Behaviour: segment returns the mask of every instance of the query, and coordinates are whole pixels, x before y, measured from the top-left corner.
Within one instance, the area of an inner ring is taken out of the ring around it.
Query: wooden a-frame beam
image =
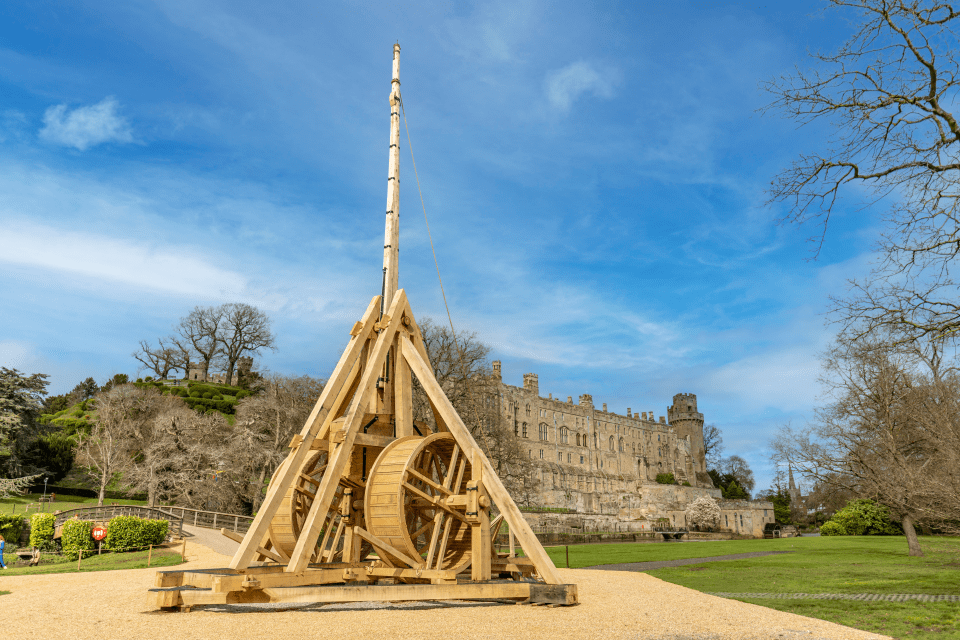
[[[336,488],[350,458],[355,439],[365,413],[365,404],[375,388],[387,355],[392,346],[403,315],[410,313],[404,290],[399,289],[387,313],[389,318],[386,326],[381,326],[379,335],[364,369],[357,391],[353,398],[342,429],[343,441],[329,454],[327,466],[311,507],[303,525],[286,571],[290,573],[300,573],[308,566],[312,552],[318,541],[323,516],[328,512]]]
[[[379,311],[380,296],[374,296],[361,320],[362,327],[354,333],[300,433],[301,441],[291,452],[282,464],[280,471],[268,488],[267,494],[243,540],[229,565],[230,569],[243,569],[249,567],[257,554],[260,543],[267,531],[283,499],[286,490],[294,481],[311,450],[313,440],[324,423],[362,350],[376,323],[376,316]]]
[[[547,584],[557,585],[562,583],[553,563],[543,548],[500,480],[495,471],[448,399],[428,366],[406,336],[401,336],[402,347],[401,352],[443,418],[449,430],[466,455],[470,452],[476,451],[483,468],[482,476],[485,489],[501,511],[524,551],[528,554],[540,575]]]

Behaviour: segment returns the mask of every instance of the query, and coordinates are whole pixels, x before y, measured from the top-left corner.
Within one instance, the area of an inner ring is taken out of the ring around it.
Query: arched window
[[[615,440],[614,436],[611,435],[609,438],[609,447],[610,451],[614,451],[615,449]]]
[[[565,427],[561,427],[560,432],[560,443],[567,444],[568,442],[568,429]]]
[[[619,452],[624,452],[624,441],[622,437],[619,439],[618,448]]]
[[[526,407],[526,416],[529,417],[530,417],[531,413],[531,409],[529,404],[527,404]]]
[[[548,441],[548,425],[542,422],[539,426],[539,439],[542,441]]]
[[[576,445],[579,446],[580,446],[581,442],[581,437],[579,433],[575,435],[576,441]]]

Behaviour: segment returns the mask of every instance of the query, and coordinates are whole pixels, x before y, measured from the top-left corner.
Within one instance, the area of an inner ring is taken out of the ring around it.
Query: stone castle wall
[[[689,504],[704,494],[720,501],[722,513],[720,529],[743,535],[761,535],[765,523],[774,521],[771,502],[722,501],[706,472],[703,437],[703,414],[698,412],[695,394],[676,394],[666,416],[657,417],[653,411],[634,412],[629,408],[624,416],[593,405],[592,395],[582,394],[578,401],[540,396],[537,374],[524,374],[522,388],[502,383],[500,362],[494,362],[494,372],[499,380],[499,410],[537,470],[540,483],[540,506],[570,510],[576,514],[538,514],[545,523],[553,517],[568,523],[559,526],[599,531],[649,531],[656,521],[666,518],[674,528],[687,527],[685,511]],[[679,485],[656,484],[657,474],[672,473]]]

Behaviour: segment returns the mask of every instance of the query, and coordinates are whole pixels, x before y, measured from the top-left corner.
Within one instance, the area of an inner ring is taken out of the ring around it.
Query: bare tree
[[[149,419],[151,411],[148,405],[149,396],[132,385],[120,385],[101,395],[96,398],[96,416],[89,436],[79,433],[76,454],[76,464],[87,470],[87,474],[98,484],[98,506],[103,504],[107,486],[121,470],[130,456],[129,436],[133,422]]]
[[[155,373],[159,379],[166,379],[171,371],[179,369],[183,370],[186,376],[189,354],[172,338],[160,338],[157,347],[153,347],[145,339],[139,342],[140,349],[132,353],[133,357],[139,361],[148,369]]]
[[[748,492],[752,492],[755,486],[755,482],[754,475],[747,462],[743,457],[736,455],[732,455],[721,460],[720,469],[721,473],[732,476],[736,481],[738,485]]]
[[[719,470],[722,458],[722,453],[724,448],[722,435],[716,424],[710,424],[705,426],[703,431],[704,437],[704,453],[707,469],[715,469]]]
[[[914,344],[841,339],[824,360],[824,383],[830,391],[830,402],[818,412],[818,419],[809,433],[783,427],[772,446],[781,459],[819,483],[879,501],[901,520],[911,555],[923,555],[914,527],[918,521],[956,531],[960,515],[960,381],[952,370],[931,370],[930,363],[940,367],[941,357],[931,358]]]
[[[960,251],[960,179],[960,128],[955,111],[960,72],[956,55],[958,12],[950,3],[918,0],[833,0],[829,3],[853,19],[856,33],[833,54],[813,53],[814,69],[766,82],[763,87],[776,98],[766,109],[778,111],[802,124],[822,121],[836,132],[823,151],[805,154],[773,181],[770,201],[787,203],[786,221],[817,224],[820,230],[815,238],[821,246],[833,209],[844,194],[866,194],[871,205],[887,197],[890,202],[887,230],[878,244],[885,257],[865,280],[853,283],[853,296],[835,301],[839,318],[847,327],[869,332],[881,327],[899,326],[912,329],[901,338],[950,335],[960,327],[960,304],[949,268]]]
[[[293,436],[302,429],[324,386],[325,382],[308,376],[294,377],[273,375],[263,379],[263,390],[260,394],[243,399],[238,405],[236,424],[226,443],[226,465],[230,481],[239,500],[252,506],[254,512],[258,509],[263,497],[266,483],[289,452],[289,444]]]
[[[197,307],[193,309],[189,315],[181,319],[176,328],[180,341],[176,342],[178,347],[190,353],[195,354],[204,367],[204,381],[206,381],[212,368],[223,351],[220,337],[223,329],[224,319],[224,307]]]
[[[220,306],[222,321],[217,338],[221,346],[223,355],[226,361],[226,381],[231,383],[237,362],[241,357],[258,353],[262,349],[274,349],[274,337],[270,329],[270,318],[262,311],[248,304],[240,303],[233,303]]]

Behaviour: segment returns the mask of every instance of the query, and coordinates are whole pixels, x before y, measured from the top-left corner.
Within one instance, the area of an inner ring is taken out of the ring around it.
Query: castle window
[[[615,449],[615,440],[614,436],[610,436],[609,441],[609,447],[610,451],[614,451]]]
[[[563,462],[563,454],[562,452],[558,452],[558,462]]]
[[[526,416],[529,417],[530,417],[531,413],[531,409],[529,404],[527,404],[526,407]]]
[[[619,441],[618,446],[619,452],[624,452],[624,442],[623,438],[620,438]]]
[[[543,449],[540,449],[539,452],[540,459],[543,459],[544,455],[543,454]]]
[[[560,443],[567,444],[568,442],[568,429],[565,427],[561,427],[560,432]]]
[[[567,456],[567,463],[571,463],[572,460],[571,455],[571,454],[568,453]]]
[[[521,434],[523,438],[527,438],[528,436],[527,424],[525,421],[522,425],[522,434]]]
[[[594,447],[598,449],[599,447],[599,434],[595,433],[594,436]]]
[[[542,422],[539,426],[539,439],[542,441],[548,441],[548,425]]]
[[[580,457],[580,464],[584,464],[584,457],[582,454]]]
[[[518,436],[520,435],[520,430],[519,423],[515,422],[515,435]]]
[[[578,432],[575,437],[577,446],[580,446],[580,435]]]

